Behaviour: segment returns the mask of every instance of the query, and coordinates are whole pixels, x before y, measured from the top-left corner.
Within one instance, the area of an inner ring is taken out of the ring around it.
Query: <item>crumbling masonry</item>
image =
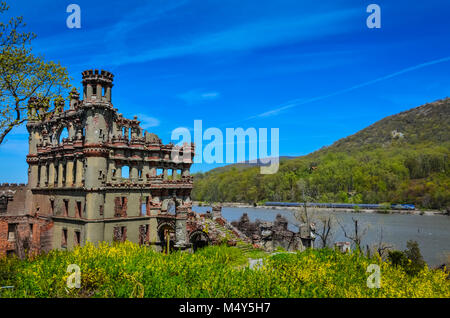
[[[299,231],[298,233],[288,230],[288,221],[278,213],[274,221],[275,222],[270,222],[258,220],[251,222],[246,212],[244,213],[238,221],[230,222],[233,226],[249,238],[251,239],[252,243],[257,245],[268,251],[273,251],[278,248],[282,248],[288,251],[303,250],[306,248],[313,247],[315,238],[314,234],[315,226],[312,224],[308,224],[304,223],[299,225]]]

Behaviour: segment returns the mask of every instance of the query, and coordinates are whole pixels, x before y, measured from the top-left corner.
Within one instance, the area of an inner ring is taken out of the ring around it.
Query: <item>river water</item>
[[[426,215],[365,213],[313,211],[309,210],[308,215],[311,220],[315,220],[319,231],[321,225],[320,218],[332,214],[334,220],[332,230],[332,237],[331,242],[340,241],[347,241],[340,226],[337,222],[341,223],[345,228],[348,233],[353,233],[353,223],[352,218],[357,219],[360,230],[366,229],[366,233],[363,237],[362,244],[365,248],[366,245],[372,246],[377,244],[380,240],[380,233],[383,233],[383,242],[394,247],[394,249],[405,250],[407,240],[414,240],[418,242],[420,249],[425,261],[431,266],[437,266],[443,264],[450,253],[450,217],[443,215]],[[293,225],[299,223],[294,216],[293,210],[283,209],[257,208],[223,207],[222,212],[223,217],[229,221],[238,220],[244,212],[248,214],[249,218],[253,222],[257,219],[265,221],[274,221],[275,217],[278,213],[285,217],[289,223],[289,229],[296,232],[299,230]],[[197,212],[203,213],[207,211],[211,211],[211,207],[201,206],[194,206],[193,210]],[[316,246],[320,245],[319,238],[316,238]]]

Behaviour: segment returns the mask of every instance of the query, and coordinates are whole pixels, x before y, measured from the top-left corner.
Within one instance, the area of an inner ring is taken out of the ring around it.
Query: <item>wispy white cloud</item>
[[[216,91],[204,91],[192,90],[182,94],[177,95],[179,96],[177,97],[185,101],[186,103],[191,104],[208,101],[208,100],[212,100],[216,99],[220,97],[220,93]]]
[[[157,4],[153,1],[144,4],[123,15],[123,18],[111,25],[106,25],[96,28],[82,28],[80,32],[60,33],[50,36],[37,38],[33,45],[36,51],[59,56],[68,51],[80,53],[75,56],[78,60],[78,64],[74,63],[71,66],[83,66],[90,65],[91,61],[87,61],[86,56],[90,58],[97,55],[92,53],[97,51],[99,47],[104,46],[107,51],[115,52],[120,51],[123,55],[127,49],[126,38],[138,28],[156,21],[172,11],[176,10],[188,3],[188,0],[173,0],[169,2],[164,1]],[[104,65],[110,65],[109,60],[104,60]],[[70,35],[70,40],[62,41],[62,37],[68,38]],[[94,64],[98,65],[99,60],[97,59]]]
[[[361,88],[396,77],[404,74],[410,72],[430,66],[450,61],[450,56],[435,60],[434,60],[409,67],[404,69],[387,75],[382,77],[355,85],[348,88],[344,89],[328,94],[306,99],[296,99],[280,105],[273,109],[248,118],[246,120],[257,118],[268,117],[277,115],[282,112],[288,109],[318,101],[332,97],[350,92],[355,90]]]
[[[110,50],[108,53],[92,56],[92,63],[96,63],[100,60],[105,61],[111,65],[116,66],[132,63],[138,63],[161,59],[200,54],[206,54],[231,51],[243,51],[256,49],[279,44],[299,42],[331,35],[345,33],[353,28],[352,24],[346,23],[350,18],[361,12],[354,9],[343,10],[311,15],[286,18],[271,19],[245,24],[238,25],[218,32],[203,34],[197,34],[189,38],[183,37],[179,41],[174,40],[168,45],[143,49],[134,54],[125,54],[121,49]],[[129,53],[129,48],[124,48]]]
[[[137,115],[139,122],[140,120],[140,126],[144,129],[148,129],[152,127],[156,127],[160,125],[160,121],[156,118],[148,116],[144,114],[139,114]]]

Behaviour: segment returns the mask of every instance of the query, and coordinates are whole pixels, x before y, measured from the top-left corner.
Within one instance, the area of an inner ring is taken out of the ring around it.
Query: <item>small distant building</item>
[[[350,252],[351,250],[351,246],[350,242],[335,242],[335,248],[339,250],[340,252],[345,253]]]

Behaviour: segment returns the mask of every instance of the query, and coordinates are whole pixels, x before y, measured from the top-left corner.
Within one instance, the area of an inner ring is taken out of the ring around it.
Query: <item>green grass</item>
[[[167,255],[162,254],[129,242],[112,246],[105,243],[97,247],[87,245],[70,252],[64,251],[55,251],[26,260],[0,259],[0,286],[13,285],[14,289],[0,291],[0,297],[208,297],[223,297],[227,298],[244,297],[450,297],[450,284],[443,272],[425,268],[416,276],[409,276],[401,269],[375,258],[369,259],[356,253],[346,255],[328,249],[270,255],[259,250],[244,252],[237,248],[224,246],[213,246],[202,249],[195,253],[177,252]],[[367,266],[372,263],[381,265],[381,288],[368,288],[366,282],[370,273],[366,273]],[[81,288],[67,289],[67,279],[71,273],[66,272],[68,264],[77,264],[81,270]],[[249,258],[264,258],[264,267],[255,270],[249,269],[247,263]]]

